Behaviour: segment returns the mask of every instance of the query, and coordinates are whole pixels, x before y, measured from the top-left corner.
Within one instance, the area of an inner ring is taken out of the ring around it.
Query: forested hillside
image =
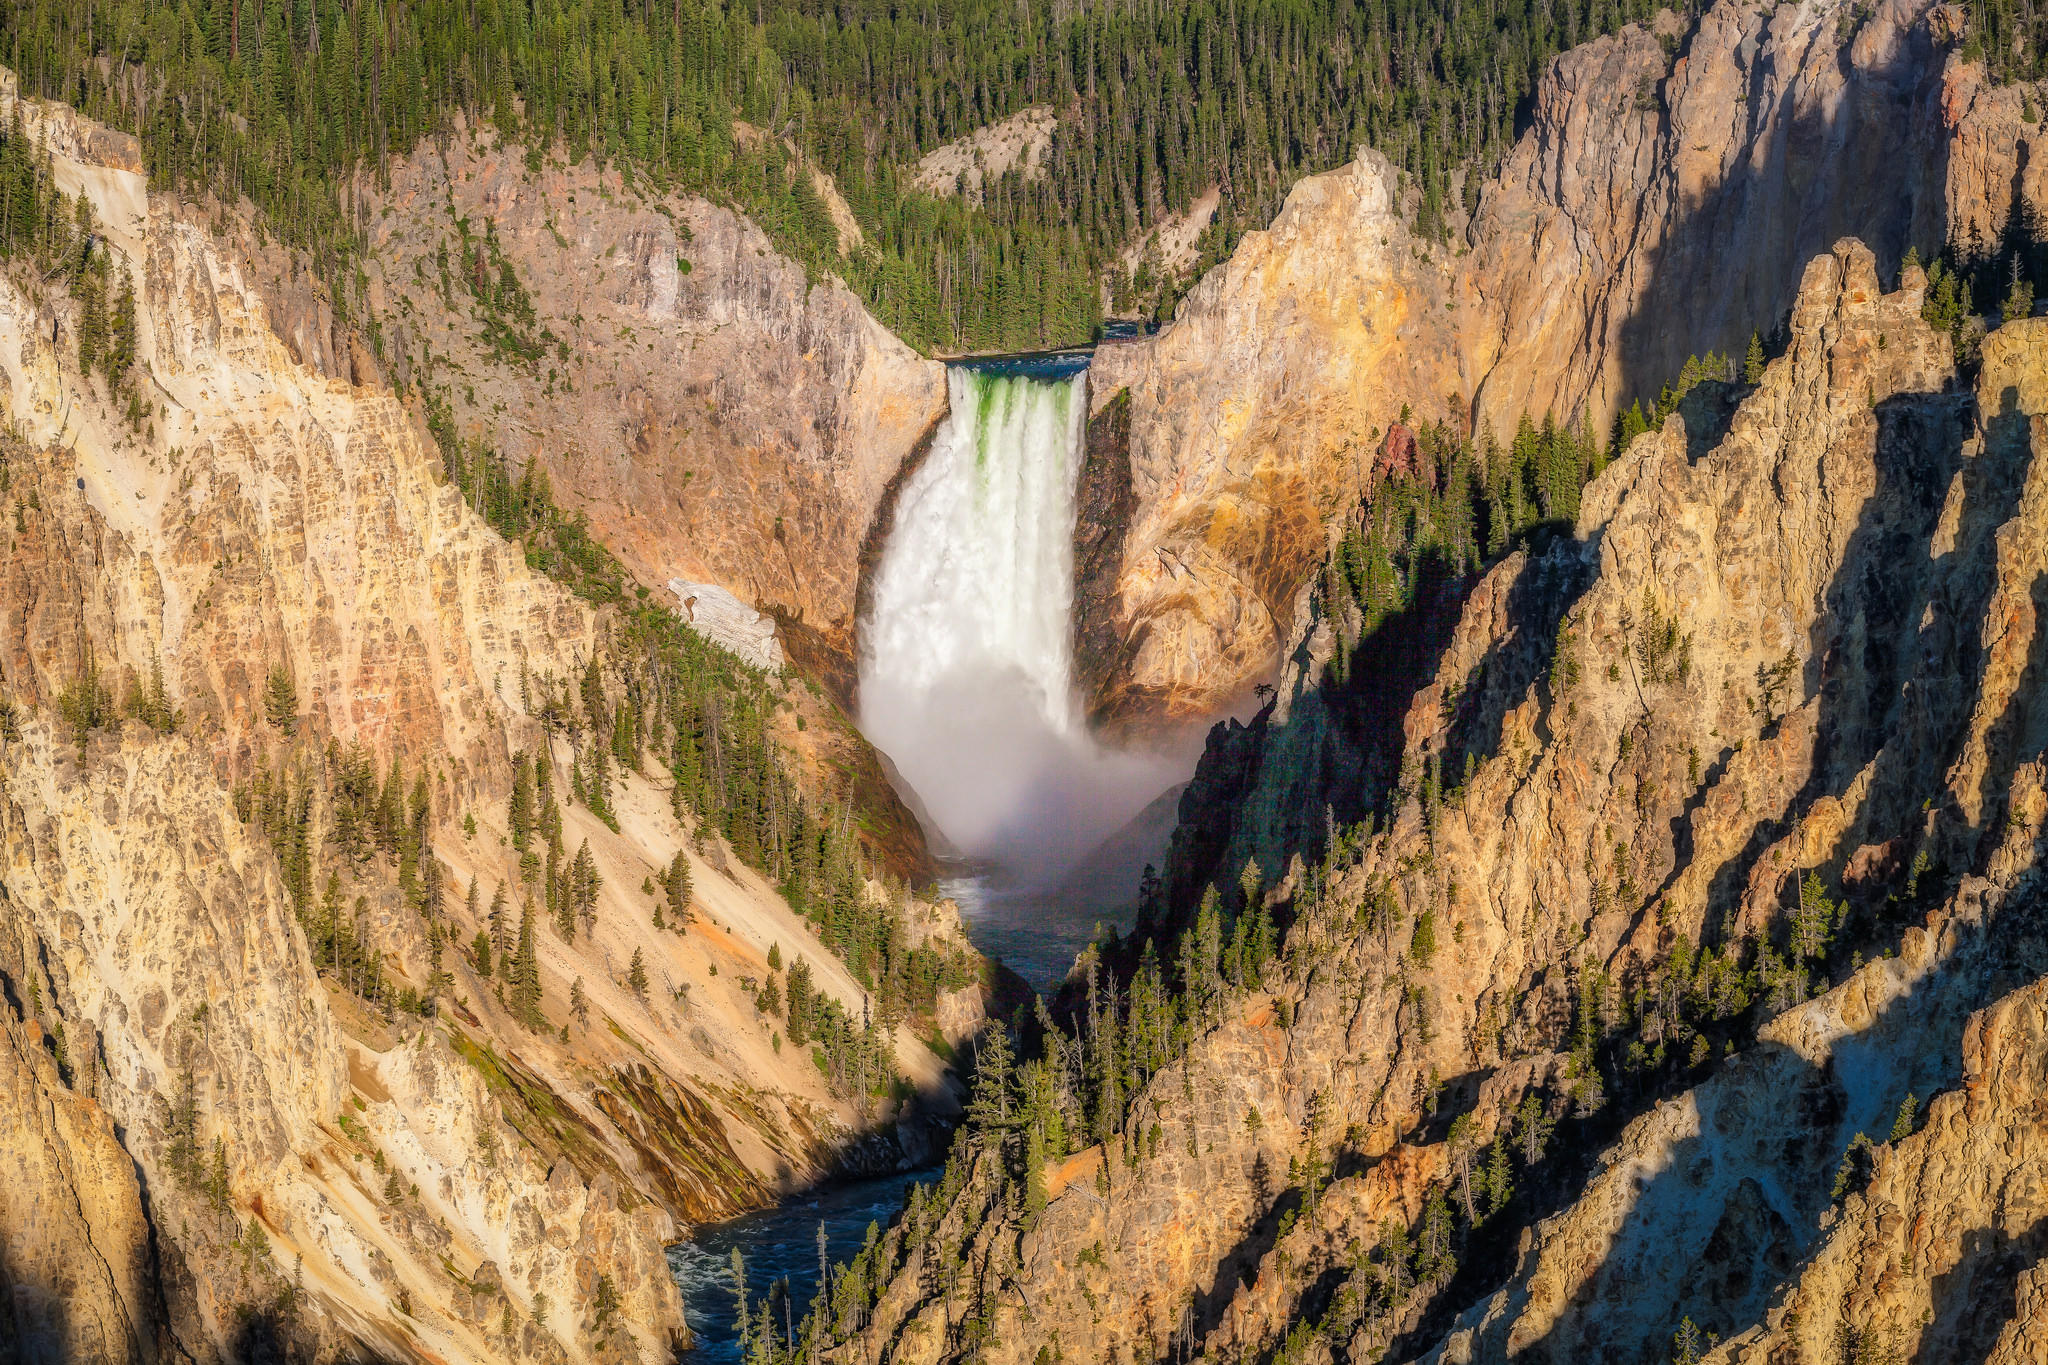
[[[457,111],[483,118],[540,156],[595,157],[744,208],[794,257],[844,275],[896,332],[924,348],[1011,347],[1086,339],[1099,321],[1101,274],[1119,248],[1214,184],[1223,196],[1200,261],[1219,260],[1246,229],[1264,225],[1295,178],[1346,161],[1360,140],[1381,147],[1420,189],[1418,227],[1438,236],[1464,166],[1492,167],[1512,138],[1519,107],[1541,68],[1558,50],[1652,12],[1647,0],[1440,5],[1424,0],[1212,0],[1021,7],[993,0],[911,6],[872,0],[793,0],[727,7],[714,0],[430,0],[398,7],[304,0],[9,0],[0,7],[0,53],[31,93],[61,99],[141,137],[153,184],[249,196],[289,241],[313,250],[332,279],[358,244],[363,210],[350,176],[447,128]],[[997,181],[979,206],[911,190],[908,164],[925,150],[1036,103],[1062,115],[1045,175]],[[847,257],[813,178],[795,173],[792,151],[834,178],[866,237]]]

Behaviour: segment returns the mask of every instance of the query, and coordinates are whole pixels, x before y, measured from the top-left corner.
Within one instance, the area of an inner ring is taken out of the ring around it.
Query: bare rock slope
[[[589,858],[582,932],[538,931],[530,1013],[463,946],[495,927],[484,905],[503,889],[513,925],[539,888],[508,842],[513,751],[551,755],[562,775],[580,760],[542,706],[605,649],[611,619],[537,571],[462,500],[420,420],[333,331],[326,296],[288,261],[238,249],[231,218],[148,194],[135,144],[54,105],[10,101],[50,158],[55,188],[89,201],[107,268],[135,284],[138,406],[78,367],[79,303],[34,270],[0,275],[0,395],[12,516],[0,530],[4,774],[0,774],[0,1166],[0,1281],[10,1286],[6,1323],[36,1358],[226,1360],[277,1351],[417,1360],[663,1360],[688,1336],[662,1248],[688,1222],[760,1204],[779,1186],[860,1159],[895,1162],[894,1109],[835,1087],[753,1002],[772,953],[809,965],[817,992],[859,1017],[863,988],[770,885],[670,801],[665,776],[620,775],[609,821],[564,801],[563,837]],[[331,793],[360,771],[373,791],[386,771],[385,808],[417,833],[417,867],[348,827]],[[655,932],[644,890],[679,858],[692,875],[685,934]],[[907,1080],[945,1107],[944,1065],[905,1028],[890,1042]],[[353,986],[371,972],[390,983],[373,1008]]]

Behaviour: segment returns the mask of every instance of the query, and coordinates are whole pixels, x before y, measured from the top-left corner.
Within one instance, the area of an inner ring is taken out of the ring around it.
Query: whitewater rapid
[[[1178,776],[1156,756],[1106,750],[1089,736],[1075,691],[1072,660],[1075,493],[1085,446],[1086,374],[958,366],[949,371],[950,412],[926,459],[900,492],[891,535],[876,571],[862,650],[860,689],[862,729],[887,753],[946,841],[959,850],[1041,880],[1063,871],[1117,829]]]

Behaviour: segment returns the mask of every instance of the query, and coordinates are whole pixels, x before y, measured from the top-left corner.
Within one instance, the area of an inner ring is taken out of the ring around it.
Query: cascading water
[[[946,888],[959,896],[982,945],[1027,970],[1033,956],[1062,970],[1093,923],[1086,906],[1063,933],[1047,922],[1059,909],[1042,904],[1044,890],[1186,771],[1160,757],[1105,750],[1089,736],[1074,694],[1071,657],[1075,499],[1087,416],[1085,371],[1070,363],[953,367],[949,375],[951,414],[899,496],[893,530],[876,573],[861,668],[861,726],[892,759],[943,838],[964,854],[1002,869],[998,882],[957,880]],[[1020,891],[1038,893],[1036,909],[1014,903]]]

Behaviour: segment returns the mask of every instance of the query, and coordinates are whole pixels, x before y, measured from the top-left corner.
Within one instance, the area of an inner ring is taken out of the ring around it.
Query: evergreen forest
[[[1192,0],[1095,0],[1027,8],[997,0],[759,0],[422,0],[400,5],[347,0],[7,0],[0,4],[0,56],[31,94],[60,99],[138,136],[155,185],[253,202],[288,242],[311,252],[328,280],[344,280],[384,160],[450,129],[458,112],[527,147],[528,164],[594,158],[655,189],[697,192],[742,208],[808,268],[841,274],[898,334],[928,350],[997,349],[1085,341],[1102,321],[1102,281],[1117,252],[1215,185],[1222,205],[1201,243],[1201,266],[1223,258],[1243,232],[1268,223],[1294,179],[1344,163],[1362,143],[1384,150],[1417,190],[1417,228],[1436,239],[1510,145],[1534,80],[1560,50],[1653,12],[1648,0]],[[1004,175],[977,204],[912,189],[909,169],[923,152],[1034,105],[1060,114],[1044,175]],[[831,175],[866,238],[847,256],[807,166]],[[1160,311],[1174,300],[1169,287],[1148,299]]]

